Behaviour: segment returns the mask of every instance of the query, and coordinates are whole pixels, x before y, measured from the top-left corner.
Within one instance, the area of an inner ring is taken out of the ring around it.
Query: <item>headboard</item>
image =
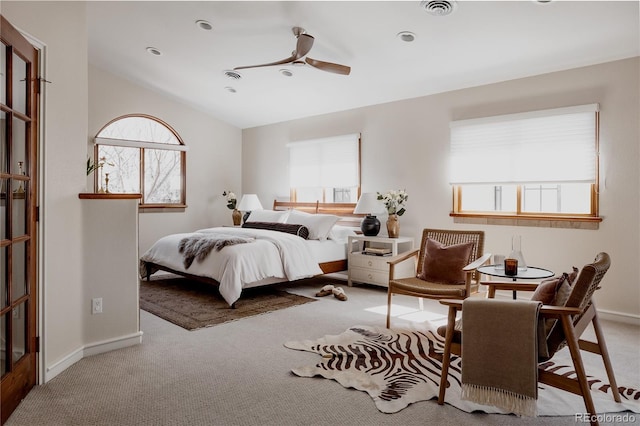
[[[355,203],[320,203],[319,201],[313,202],[300,202],[280,201],[274,200],[273,206],[273,210],[289,210],[293,209],[302,211],[313,214],[333,214],[341,217],[337,224],[344,226],[359,227],[362,220],[365,216],[364,214],[357,214],[353,213],[356,205]]]

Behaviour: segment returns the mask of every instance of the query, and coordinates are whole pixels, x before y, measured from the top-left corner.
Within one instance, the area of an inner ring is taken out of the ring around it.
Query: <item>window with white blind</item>
[[[451,138],[450,153],[451,181],[454,191],[453,215],[544,216],[570,218],[596,218],[598,214],[598,104],[570,107],[451,122],[450,126]]]
[[[360,189],[360,134],[350,134],[326,138],[293,142],[286,145],[289,151],[289,165],[291,196],[292,201],[305,202],[321,201],[327,203],[356,203],[358,198]]]
[[[127,115],[112,120],[101,129],[95,138],[95,188],[96,192],[127,193],[142,193],[141,207],[161,208],[172,207],[186,208],[185,155],[187,148],[179,136],[169,125],[154,117],[145,115]]]

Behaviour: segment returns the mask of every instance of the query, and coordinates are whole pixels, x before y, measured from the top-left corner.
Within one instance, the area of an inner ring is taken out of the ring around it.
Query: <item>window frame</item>
[[[467,219],[486,219],[486,223],[501,224],[515,224],[541,226],[546,223],[552,226],[581,228],[581,223],[592,224],[596,225],[603,220],[599,213],[600,152],[600,113],[598,108],[595,112],[595,182],[590,184],[590,212],[582,214],[578,213],[528,212],[523,212],[524,199],[523,195],[525,183],[516,183],[516,211],[512,212],[476,211],[466,211],[462,209],[463,189],[464,185],[452,184],[452,210],[449,215],[463,223]],[[502,186],[497,183],[493,186]],[[533,182],[529,184],[538,184]]]
[[[184,209],[187,207],[186,200],[186,155],[187,147],[180,135],[168,124],[164,121],[151,115],[145,114],[126,114],[113,119],[101,127],[94,138],[94,161],[97,165],[99,161],[99,150],[100,146],[119,146],[138,149],[140,150],[139,159],[139,182],[140,192],[142,196],[139,203],[139,208],[142,213],[146,209],[152,209],[155,211],[162,209]],[[112,124],[120,120],[125,119],[130,117],[143,118],[155,121],[164,127],[174,135],[181,147],[180,149],[164,149],[168,151],[180,151],[180,201],[177,203],[145,203],[145,149],[162,150],[162,145],[173,146],[177,146],[172,144],[166,144],[155,142],[140,142],[140,145],[146,146],[132,146],[129,144],[118,145],[114,144],[100,144],[99,140],[102,139],[98,135],[105,129]],[[93,176],[94,186],[94,192],[98,192],[100,184],[97,169]],[[159,145],[156,147],[151,145]]]

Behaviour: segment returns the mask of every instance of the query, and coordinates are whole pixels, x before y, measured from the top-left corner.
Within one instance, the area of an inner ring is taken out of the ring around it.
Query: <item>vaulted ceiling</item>
[[[186,103],[240,128],[245,128],[480,85],[626,58],[640,55],[639,6],[638,1],[457,1],[438,0],[434,1],[114,1],[88,2],[89,57],[92,64]],[[351,66],[349,76],[319,70],[309,65],[283,64],[274,66],[238,70],[239,79],[228,77],[235,67],[274,62],[290,57],[297,43],[292,27],[302,27],[315,39],[308,56],[313,59]],[[407,43],[398,33],[411,32],[415,40]],[[435,15],[428,12],[452,9],[449,15]],[[204,21],[211,26],[207,31],[196,21]],[[150,53],[148,48],[155,48],[160,55]]]

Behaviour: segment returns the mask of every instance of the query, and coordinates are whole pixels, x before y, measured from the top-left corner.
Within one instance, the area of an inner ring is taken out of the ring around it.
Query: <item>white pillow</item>
[[[260,210],[253,210],[246,221],[249,222],[259,222],[282,223],[286,223],[286,220],[289,214],[289,211]]]
[[[357,235],[356,230],[360,230],[360,228],[350,227],[335,224],[328,234],[328,239],[333,240],[337,242],[348,242],[348,236],[353,236]]]
[[[322,240],[326,240],[333,226],[340,218],[339,216],[324,214],[309,214],[304,212],[300,212],[295,210],[291,210],[285,223],[303,225],[307,227],[309,231],[309,235],[308,239]]]

